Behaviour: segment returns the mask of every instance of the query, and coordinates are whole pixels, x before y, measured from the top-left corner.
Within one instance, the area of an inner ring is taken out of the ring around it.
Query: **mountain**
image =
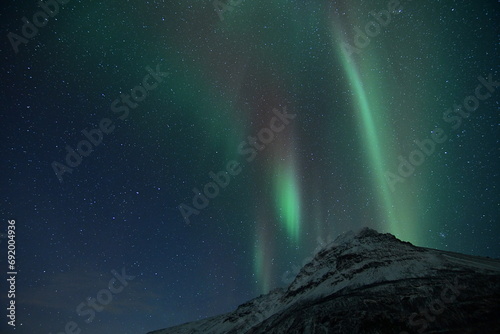
[[[357,233],[350,232],[339,237],[329,244],[301,269],[294,281],[285,289],[277,289],[241,305],[233,312],[153,332],[147,334],[190,334],[194,333],[215,334],[323,334],[340,333],[344,334],[373,333],[409,334],[414,333],[500,333],[500,260],[419,247],[399,240],[390,234],[383,234],[371,229],[365,228]]]

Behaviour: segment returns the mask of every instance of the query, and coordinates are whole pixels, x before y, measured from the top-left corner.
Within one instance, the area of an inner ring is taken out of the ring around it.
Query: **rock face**
[[[241,305],[234,312],[162,330],[155,331],[148,334],[189,334],[194,333],[217,334],[329,334],[384,333],[399,334],[422,333],[500,333],[500,260],[417,247],[407,242],[402,242],[390,234],[384,234],[365,228],[356,234],[351,232],[339,237],[316,255],[312,261],[304,266],[288,288],[275,290]]]

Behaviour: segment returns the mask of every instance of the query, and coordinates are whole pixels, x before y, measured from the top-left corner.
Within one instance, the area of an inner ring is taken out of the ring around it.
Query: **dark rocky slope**
[[[311,262],[304,266],[295,279],[286,289],[278,289],[245,303],[230,313],[149,333],[154,334],[188,334],[195,333],[218,334],[226,333],[243,334],[321,334],[340,333],[344,334],[369,333],[500,333],[500,260],[492,259],[417,247],[409,243],[400,241],[390,234],[382,234],[370,229],[363,229],[357,234],[349,233],[338,238],[317,255]]]

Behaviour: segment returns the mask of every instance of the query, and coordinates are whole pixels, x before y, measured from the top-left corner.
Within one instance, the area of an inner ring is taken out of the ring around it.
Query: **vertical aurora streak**
[[[376,120],[382,118],[387,109],[382,100],[383,92],[380,92],[375,78],[368,74],[361,75],[360,68],[366,69],[365,74],[375,64],[377,55],[372,53],[368,55],[364,54],[355,60],[342,45],[345,42],[338,32],[342,30],[334,23],[332,27],[333,43],[337,48],[336,52],[340,58],[342,67],[353,90],[359,125],[363,138],[362,142],[365,149],[366,158],[373,173],[372,182],[383,212],[383,219],[387,222],[389,231],[403,240],[416,240],[417,236],[414,231],[415,227],[413,212],[406,201],[396,201],[390,190],[386,177],[387,165],[387,159],[396,155],[390,150],[396,145],[388,137],[383,134],[389,132],[383,123]]]
[[[254,272],[257,278],[257,282],[258,288],[259,293],[266,293],[269,291],[271,282],[271,269],[267,260],[269,257],[268,251],[269,253],[268,246],[269,246],[266,242],[266,236],[261,234],[257,233],[258,237],[254,247]]]
[[[277,214],[285,228],[289,237],[295,242],[299,242],[301,207],[299,186],[294,165],[290,165],[284,166],[280,164],[276,169],[275,178],[275,198]]]
[[[256,219],[254,248],[253,261],[253,273],[255,278],[256,288],[258,293],[267,293],[272,287],[272,279],[275,274],[273,271],[272,260],[275,255],[275,246],[273,240],[275,232],[273,226],[269,223],[271,214],[264,208],[259,208]]]

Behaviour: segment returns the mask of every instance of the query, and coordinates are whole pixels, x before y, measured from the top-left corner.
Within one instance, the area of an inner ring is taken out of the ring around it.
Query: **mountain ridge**
[[[147,334],[180,334],[203,333],[211,334],[234,333],[318,333],[398,333],[421,332],[426,329],[439,330],[443,328],[451,328],[450,319],[464,327],[466,323],[494,322],[493,311],[500,311],[500,260],[419,247],[400,240],[388,233],[380,233],[370,228],[363,228],[357,233],[349,232],[339,236],[316,254],[312,260],[303,267],[288,287],[275,289],[238,306],[235,311],[161,330],[154,331]],[[474,304],[481,311],[481,315],[475,316],[463,312]],[[449,311],[443,315],[436,305]],[[430,304],[434,309],[426,311]]]

